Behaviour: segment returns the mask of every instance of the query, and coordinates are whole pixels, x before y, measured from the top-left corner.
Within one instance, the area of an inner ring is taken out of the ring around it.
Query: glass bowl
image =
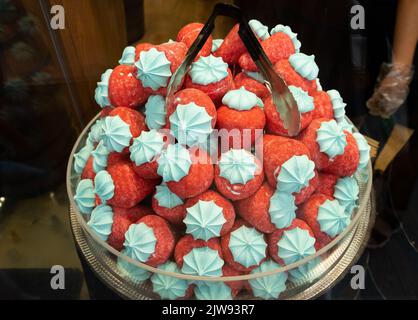
[[[277,277],[280,272],[289,275],[286,282],[286,289],[280,294],[279,299],[304,299],[316,297],[337,283],[340,278],[347,273],[349,269],[357,260],[363,251],[373,224],[374,214],[371,195],[372,187],[372,167],[370,161],[364,170],[354,176],[359,186],[359,194],[358,207],[354,210],[351,222],[347,228],[330,243],[312,255],[296,262],[270,271],[239,276],[217,277],[209,277],[195,276],[162,270],[147,265],[133,259],[111,247],[108,243],[99,238],[97,234],[87,225],[89,215],[82,214],[78,209],[74,199],[75,189],[81,177],[74,171],[73,164],[74,154],[80,150],[85,144],[89,130],[99,116],[98,114],[87,126],[76,141],[69,158],[66,177],[67,189],[70,205],[70,218],[75,240],[83,256],[97,276],[112,289],[125,299],[160,299],[159,295],[154,293],[152,283],[148,278],[157,275],[168,276],[181,280],[185,280],[193,286],[201,282],[217,284],[221,286],[224,282],[233,283],[239,282],[248,288],[248,281],[255,281]],[[242,290],[234,299],[255,299],[255,297],[246,290]],[[297,271],[306,269],[303,274]],[[350,124],[350,119],[346,118]],[[354,131],[358,131],[354,126]]]

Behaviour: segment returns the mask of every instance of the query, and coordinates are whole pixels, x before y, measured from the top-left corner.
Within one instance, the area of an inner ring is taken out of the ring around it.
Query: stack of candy
[[[168,82],[204,25],[193,22],[182,28],[174,41],[157,45],[142,43],[124,50],[118,66],[103,73],[95,93],[95,99],[102,109],[100,116],[89,131],[85,145],[74,156],[74,170],[81,177],[74,198],[80,212],[86,215],[89,227],[104,241],[132,259],[164,271],[207,277],[236,276],[271,271],[313,255],[333,240],[347,228],[358,205],[359,188],[353,174],[366,167],[369,161],[369,147],[364,137],[354,131],[345,118],[345,104],[337,90],[322,91],[318,77],[319,69],[313,56],[300,52],[301,44],[296,35],[288,26],[277,25],[271,31],[257,20],[251,20],[249,24],[278,73],[285,81],[297,104],[301,117],[301,133],[296,137],[289,137],[268,88],[238,35],[238,24],[223,40],[209,38],[191,66],[182,86],[168,105],[164,104]],[[232,299],[244,292],[263,299],[278,299],[288,283],[307,279],[320,258],[315,259],[292,270],[245,281],[190,281],[145,270],[119,258],[117,265],[121,273],[138,282],[149,281],[155,293],[164,299]]]

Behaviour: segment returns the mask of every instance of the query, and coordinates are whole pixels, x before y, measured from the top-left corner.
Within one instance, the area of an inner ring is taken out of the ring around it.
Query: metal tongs
[[[300,114],[296,103],[290,91],[283,80],[275,71],[271,62],[268,58],[250,27],[240,8],[230,4],[218,3],[215,6],[211,15],[201,31],[189,49],[183,62],[172,76],[168,86],[166,101],[166,106],[171,102],[175,93],[179,90],[188,71],[195,58],[214,29],[216,16],[226,16],[234,19],[239,22],[239,35],[256,65],[264,78],[267,86],[272,94],[273,101],[285,127],[288,131],[289,136],[297,136],[300,130]]]

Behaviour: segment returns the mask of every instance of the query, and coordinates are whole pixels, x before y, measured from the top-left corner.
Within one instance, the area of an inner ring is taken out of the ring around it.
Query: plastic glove
[[[397,111],[398,108],[403,104],[407,97],[409,92],[409,85],[413,77],[414,69],[413,65],[388,64],[384,62],[381,67],[374,93],[371,98],[367,101],[367,106],[369,109],[370,114],[384,118],[388,118]]]

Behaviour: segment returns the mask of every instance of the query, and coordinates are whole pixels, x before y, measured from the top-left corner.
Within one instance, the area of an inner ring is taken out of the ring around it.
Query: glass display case
[[[416,137],[418,89],[413,67],[417,54],[413,52],[409,70],[394,70],[393,39],[402,39],[396,14],[404,14],[406,1],[345,1],[315,0],[308,3],[299,1],[265,1],[262,6],[246,0],[226,1],[239,7],[249,19],[256,19],[263,23],[270,38],[276,25],[290,26],[302,45],[299,51],[314,56],[319,69],[314,91],[338,90],[346,103],[344,123],[365,136],[370,149],[370,159],[364,169],[356,172],[353,176],[359,188],[356,206],[346,227],[325,245],[297,261],[266,270],[213,277],[180,273],[179,268],[165,270],[142,262],[108,244],[88,224],[91,216],[80,211],[74,198],[81,178],[74,168],[74,156],[85,146],[92,126],[109,111],[98,106],[96,89],[104,72],[118,65],[125,48],[147,43],[155,45],[180,41],[177,34],[182,27],[193,22],[205,23],[217,1],[147,0],[0,0],[0,147],[0,249],[0,299],[162,299],[154,290],[152,279],[176,282],[186,288],[185,298],[196,299],[222,298],[258,299],[251,284],[272,282],[279,286],[281,275],[286,275],[285,288],[275,297],[281,299],[375,299],[398,298],[413,299],[418,297],[418,278],[415,273],[418,262],[416,243],[417,233],[417,156]],[[394,73],[395,86],[404,86],[405,93],[393,113],[380,115],[368,102]],[[231,18],[218,18],[212,33],[212,39],[224,39],[236,24]],[[51,278],[61,266],[65,272],[65,290],[53,289]],[[244,70],[238,62],[228,65],[233,78]],[[184,235],[186,229],[173,227],[176,241]],[[140,204],[152,208],[152,192]],[[363,277],[360,285],[353,287],[351,279],[357,275]],[[146,115],[144,102],[135,108]],[[223,296],[225,284],[234,294]],[[266,40],[253,29],[261,44]],[[167,95],[154,89],[152,95]],[[216,292],[209,290],[204,286],[217,287]],[[272,60],[268,47],[262,45]],[[98,196],[96,205],[104,204]],[[362,26],[361,19],[365,17],[366,24]],[[268,250],[265,259],[270,261]]]

